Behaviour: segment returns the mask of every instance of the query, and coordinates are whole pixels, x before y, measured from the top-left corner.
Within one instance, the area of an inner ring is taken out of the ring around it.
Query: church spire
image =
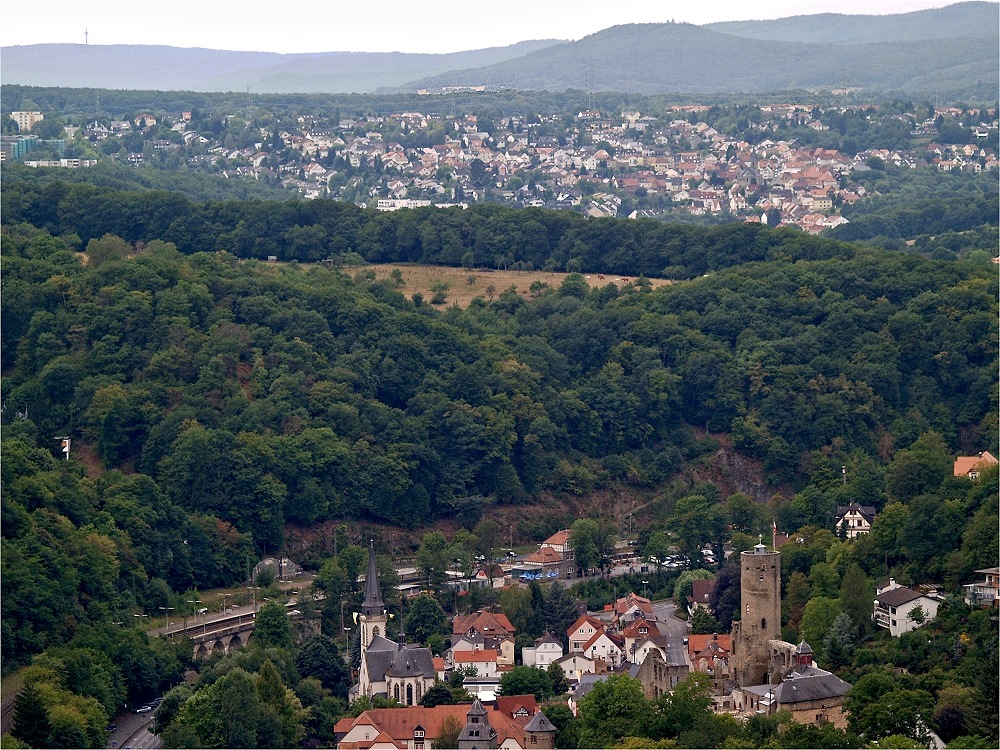
[[[370,541],[368,566],[367,570],[365,585],[365,597],[362,606],[362,613],[367,616],[380,615],[384,614],[385,608],[378,582],[376,559],[373,540]]]

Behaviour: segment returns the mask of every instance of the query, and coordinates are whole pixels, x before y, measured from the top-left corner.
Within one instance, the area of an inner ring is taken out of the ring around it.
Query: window
[[[424,730],[419,728],[418,728],[414,730],[414,737],[420,739],[424,738],[425,734]]]

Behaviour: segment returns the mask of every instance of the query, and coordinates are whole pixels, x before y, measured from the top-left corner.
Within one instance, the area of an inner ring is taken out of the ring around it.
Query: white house
[[[561,658],[564,654],[563,646],[560,641],[551,634],[548,634],[535,640],[535,645],[531,647],[523,647],[522,652],[522,663],[526,666],[533,666],[543,669],[547,668],[549,664]]]
[[[869,533],[877,510],[872,506],[863,506],[852,502],[849,506],[837,506],[834,524],[839,534],[842,528],[847,539],[853,539],[860,535]]]
[[[579,652],[572,652],[555,661],[559,664],[567,678],[579,680],[582,675],[596,673],[597,667],[595,660]]]
[[[606,632],[601,632],[596,634],[585,644],[582,650],[585,655],[595,660],[602,659],[611,666],[617,666],[623,662],[623,643],[613,638]]]
[[[604,632],[606,628],[605,624],[596,618],[589,615],[581,615],[570,627],[567,631],[570,652],[583,652],[586,645],[596,634]]]
[[[497,660],[498,652],[493,649],[480,649],[476,650],[452,651],[452,663],[455,670],[466,668],[475,668],[478,677],[493,678],[497,676]]]
[[[874,602],[873,618],[878,626],[888,629],[894,637],[915,629],[935,618],[941,600],[937,595],[925,594],[897,584],[894,579],[890,579],[888,584],[878,589]]]

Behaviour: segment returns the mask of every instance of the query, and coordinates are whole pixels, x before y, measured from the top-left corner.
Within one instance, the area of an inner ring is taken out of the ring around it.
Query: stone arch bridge
[[[183,639],[190,641],[195,659],[205,658],[215,653],[227,653],[233,649],[242,648],[250,644],[253,640],[256,613],[249,609],[245,612],[234,611],[229,614],[213,616],[209,615],[202,621],[192,620],[181,627],[161,631],[159,635],[172,640]],[[286,606],[288,614],[293,620],[301,617],[301,612],[293,608],[294,602]]]

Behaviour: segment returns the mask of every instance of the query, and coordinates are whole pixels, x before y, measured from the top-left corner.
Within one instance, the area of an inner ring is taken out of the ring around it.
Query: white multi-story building
[[[902,586],[890,578],[888,584],[878,589],[874,602],[873,619],[878,626],[888,629],[894,637],[916,629],[936,617],[941,598],[936,595],[924,593]]]

